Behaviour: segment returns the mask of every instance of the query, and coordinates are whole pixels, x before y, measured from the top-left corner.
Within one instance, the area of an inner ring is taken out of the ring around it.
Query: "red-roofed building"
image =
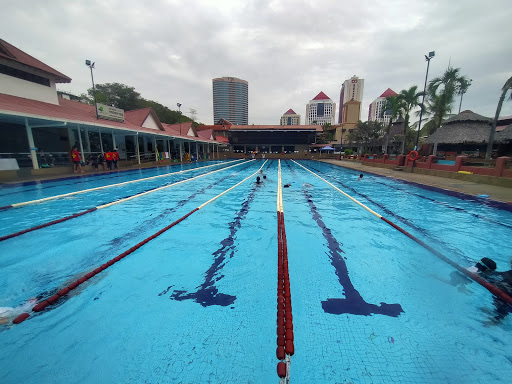
[[[17,169],[18,167],[47,168],[60,165],[66,165],[71,169],[69,154],[71,147],[77,145],[83,161],[117,147],[121,160],[133,163],[156,160],[157,153],[164,158],[182,158],[186,151],[196,158],[212,157],[220,143],[209,138],[199,137],[191,122],[172,125],[163,125],[154,111],[150,108],[126,111],[114,120],[98,119],[95,106],[71,100],[68,94],[62,93],[59,98],[54,83],[70,82],[71,79],[8,43],[0,39],[0,169]]]
[[[301,123],[301,119],[300,115],[296,113],[291,109],[290,109],[281,117],[280,121],[280,125],[300,125]]]
[[[384,123],[386,126],[389,122],[390,117],[384,109],[386,102],[386,98],[390,97],[397,96],[397,93],[392,90],[389,87],[385,92],[371,103],[369,107],[368,120],[373,121],[378,121]]]
[[[335,117],[336,105],[325,93],[321,92],[307,104],[306,109],[306,124],[316,124],[323,125],[327,123],[331,124],[335,124]]]

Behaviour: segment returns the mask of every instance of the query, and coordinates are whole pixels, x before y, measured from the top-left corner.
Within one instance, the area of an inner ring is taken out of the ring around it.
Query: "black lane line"
[[[401,216],[390,210],[383,205],[375,201],[371,198],[365,194],[361,193],[357,191],[353,188],[347,185],[336,179],[330,175],[326,175],[325,173],[310,165],[309,164],[310,169],[314,170],[322,175],[327,176],[332,180],[340,185],[344,188],[365,199],[369,202],[373,204],[381,209],[387,214],[395,218],[410,227],[417,231],[435,243],[451,252],[453,254],[463,259],[469,263],[475,262],[469,258],[457,249],[453,247],[449,244],[443,241],[438,239],[432,234],[427,230],[418,226],[412,222],[408,219]]]
[[[397,182],[403,184],[416,186],[416,187],[427,190],[455,197],[459,199],[474,202],[483,205],[498,209],[507,211],[512,212],[512,204],[498,201],[478,198],[472,195],[460,192],[453,191],[437,187],[396,178],[388,176],[385,176],[370,172],[366,171],[364,172],[373,176],[386,179],[392,179]],[[327,163],[322,164],[328,164],[334,167],[338,166]],[[342,168],[352,170],[351,168],[346,168],[342,166]],[[359,173],[355,171],[353,172]]]
[[[148,219],[139,224],[138,224],[137,228],[112,240],[106,244],[111,247],[107,251],[107,253],[111,254],[111,251],[116,250],[123,245],[124,240],[131,240],[135,236],[140,235],[140,228],[149,228],[152,226],[158,226],[158,221],[173,213],[183,206],[188,202],[196,197],[202,194],[213,187],[221,183],[227,179],[234,176],[231,174],[223,177],[211,184],[197,191],[188,197],[179,201],[174,207],[166,209],[156,216]],[[243,171],[253,164],[248,163],[248,164],[241,168],[239,168],[239,171]]]
[[[339,281],[344,290],[345,298],[329,298],[321,303],[324,312],[337,315],[347,313],[366,316],[374,314],[379,314],[393,317],[397,317],[404,312],[400,304],[389,304],[382,302],[379,305],[368,303],[364,300],[360,294],[354,287],[350,279],[348,269],[341,253],[345,254],[337,240],[332,234],[331,229],[326,226],[313,201],[311,195],[305,187],[303,187],[303,192],[310,208],[313,218],[322,231],[322,235],[326,240],[328,245],[331,264],[335,269]],[[286,164],[293,175],[296,175],[295,171],[286,161]]]
[[[378,314],[393,317],[397,317],[404,312],[400,304],[389,304],[382,302],[379,305],[367,303],[353,285],[350,279],[348,270],[344,258],[341,254],[345,254],[341,247],[329,228],[325,224],[315,205],[312,200],[311,195],[306,188],[303,188],[304,195],[310,207],[312,217],[322,231],[322,235],[328,243],[330,263],[335,269],[340,285],[343,287],[345,298],[329,298],[322,302],[322,307],[325,313],[340,315],[347,313],[355,315],[361,315],[368,316],[374,314]]]
[[[84,215],[82,214],[90,213],[96,211],[98,206],[111,203],[128,198],[134,196],[140,195],[150,191],[155,190],[161,187],[167,186],[177,182],[187,180],[195,176],[188,177],[185,175],[180,175],[185,177],[184,178],[175,180],[167,183],[138,192],[134,194],[132,193],[128,195],[123,196],[107,202],[103,202],[94,207],[86,209],[85,211],[91,211],[87,212],[82,211],[77,217]],[[35,230],[41,229],[38,225],[36,229],[35,227],[22,229],[16,232],[16,236],[20,236],[20,232],[26,233],[31,232]],[[0,241],[6,240],[12,237],[12,233],[0,237]],[[55,222],[54,224],[52,220],[53,225],[59,223],[61,219],[68,218],[74,215],[68,215],[63,218],[54,220]],[[16,209],[28,207],[26,206],[23,206]],[[47,223],[43,223],[40,225],[49,224]],[[30,229],[30,231],[26,231]]]
[[[84,180],[78,181],[71,183],[66,183],[58,185],[52,186],[47,186],[43,188],[34,188],[21,191],[18,191],[0,194],[0,198],[5,196],[18,194],[33,191],[45,191],[48,189],[64,186],[70,186],[82,183],[85,183],[100,180],[104,180],[111,179],[119,177],[123,177],[132,173],[141,173],[138,171],[131,170],[127,171],[122,171],[126,173],[122,174],[112,175],[113,172],[108,174],[110,176],[98,178],[94,180]],[[169,177],[181,171],[175,171],[177,172],[172,172],[168,174]],[[196,167],[194,168],[188,168],[191,169],[200,169],[204,167]],[[106,174],[102,172],[101,176],[105,176]],[[145,177],[145,175],[141,175],[141,179]],[[156,176],[161,176],[157,174]],[[133,180],[138,180],[137,178]],[[116,172],[119,173],[121,172]]]
[[[242,221],[246,216],[249,211],[250,203],[254,200],[256,192],[262,185],[254,184],[247,198],[243,203],[241,209],[237,212],[233,221],[229,223],[229,228],[230,232],[229,236],[220,242],[220,248],[213,252],[213,263],[205,273],[205,280],[198,288],[196,292],[188,293],[184,290],[174,290],[170,298],[178,301],[189,300],[193,300],[205,307],[214,305],[227,306],[233,304],[237,297],[232,295],[220,293],[214,283],[222,279],[224,275],[220,273],[226,264],[226,257],[233,258],[236,252],[235,239],[237,232],[241,227]]]
[[[228,178],[233,176],[232,175],[228,175],[196,192],[188,198],[182,200],[173,208],[167,209],[158,216],[150,219],[140,225],[143,226],[150,222],[152,222],[156,219],[160,219],[182,207],[185,203]],[[111,248],[106,253],[110,256],[112,249],[121,247],[123,240],[130,239],[139,234],[141,230],[135,230],[110,241],[107,245],[111,245]],[[45,290],[34,297],[40,299],[46,297],[50,297],[56,294],[60,290],[62,289],[62,283],[59,286]],[[75,296],[71,294],[60,297],[61,299],[46,308],[43,312],[46,312],[57,308],[69,299]],[[174,285],[172,285],[158,295],[160,296],[165,295]],[[98,300],[99,296],[104,292],[100,292],[93,300]],[[252,164],[248,164],[243,168],[239,170],[247,169]],[[37,312],[33,314],[38,314]]]
[[[508,228],[512,229],[512,225],[509,225],[495,220],[482,215],[476,214],[459,207],[453,206],[445,202],[440,201],[426,196],[406,190],[400,188],[383,182],[375,180],[376,183],[386,186],[392,189],[406,193],[435,203],[454,210],[466,213],[476,218],[480,219]],[[474,199],[470,201],[482,203],[481,199]],[[374,175],[380,178],[388,179],[387,177],[380,175]],[[324,163],[332,167],[337,167],[329,163]],[[399,179],[393,179],[399,181]],[[491,208],[496,208],[495,206]]]

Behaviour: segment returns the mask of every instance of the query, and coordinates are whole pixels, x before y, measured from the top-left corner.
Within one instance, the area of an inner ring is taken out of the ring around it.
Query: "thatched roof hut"
[[[479,115],[468,110],[466,110],[457,115],[447,119],[439,129],[423,141],[426,144],[451,144],[474,143],[487,143],[489,136],[493,119]]]

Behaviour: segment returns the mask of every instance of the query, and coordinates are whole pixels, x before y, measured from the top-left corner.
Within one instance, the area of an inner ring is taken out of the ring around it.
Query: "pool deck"
[[[359,171],[362,173],[371,173],[435,187],[467,194],[475,196],[480,195],[489,195],[489,199],[512,204],[512,188],[479,183],[463,180],[422,174],[396,170],[385,168],[381,168],[363,165],[358,162],[339,160],[328,159],[319,161]]]

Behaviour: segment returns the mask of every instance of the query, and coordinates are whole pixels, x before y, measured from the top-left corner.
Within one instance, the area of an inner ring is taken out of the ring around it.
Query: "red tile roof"
[[[198,136],[203,138],[210,139],[211,135],[212,137],[213,130],[211,129],[207,129],[209,130],[205,130],[197,131]]]
[[[292,114],[296,115],[296,113],[291,109],[290,109],[283,115],[287,115]]]
[[[59,72],[24,52],[3,40],[4,39],[0,39],[0,56],[2,58],[20,63],[39,70],[54,76],[57,83],[71,83],[71,78]]]
[[[121,122],[101,119],[97,119],[94,106],[80,102],[68,100],[63,98],[58,98],[59,105],[52,104],[18,97],[0,93],[0,113],[14,113],[26,115],[30,117],[52,120],[69,121],[69,122],[123,129],[148,133],[173,136],[186,138],[190,140],[192,137],[186,135],[192,123],[182,123],[182,129],[183,135],[179,135],[179,124],[166,125],[172,127],[178,126],[177,132],[170,129],[166,129],[162,123],[163,131],[147,128],[134,124],[128,120]],[[203,141],[212,141],[210,140],[200,139]]]
[[[321,92],[312,100],[330,100],[330,98],[322,92]]]
[[[225,137],[221,136],[216,136],[215,139],[218,143],[219,142],[229,143],[229,139]]]
[[[387,98],[388,97],[397,96],[398,94],[389,88],[379,97]]]
[[[125,111],[125,120],[127,120],[131,122],[131,123],[135,125],[142,126],[147,117],[150,114],[151,108],[149,107],[146,108],[138,109],[137,110]]]

